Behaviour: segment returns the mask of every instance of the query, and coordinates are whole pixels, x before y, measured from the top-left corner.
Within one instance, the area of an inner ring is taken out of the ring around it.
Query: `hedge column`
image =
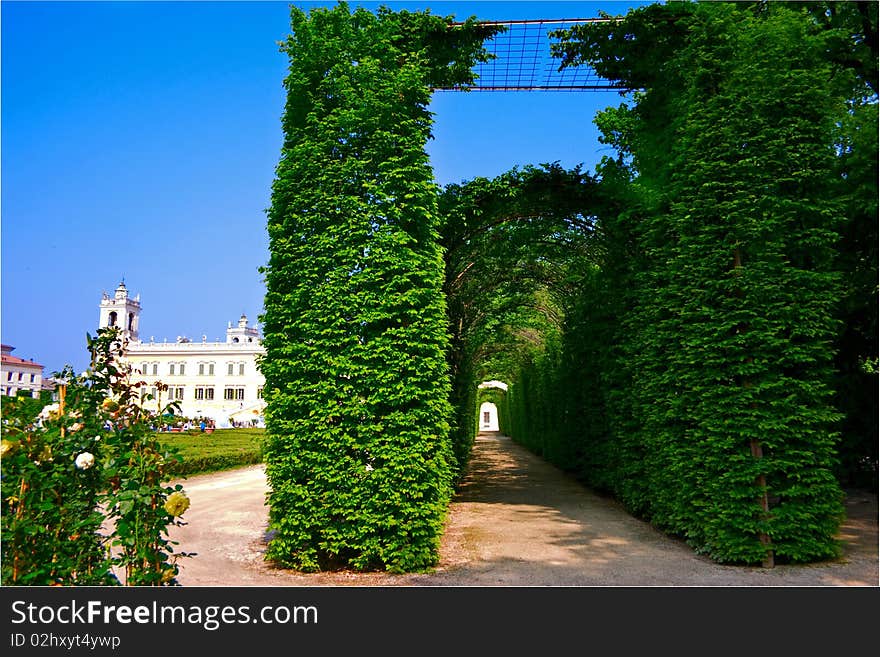
[[[341,4],[332,9],[292,10],[292,34],[282,48],[291,57],[283,125],[285,139],[269,212],[270,261],[264,270],[267,288],[263,321],[266,353],[262,363],[267,401],[267,468],[272,538],[267,555],[282,565],[308,570],[344,567],[406,571],[422,569],[435,563],[441,529],[452,488],[451,451],[448,438],[449,380],[445,355],[447,340],[442,255],[437,233],[437,190],[424,148],[433,122],[427,109],[431,87],[441,82],[468,80],[486,31],[469,24],[452,29],[451,20],[420,13],[355,10]]]

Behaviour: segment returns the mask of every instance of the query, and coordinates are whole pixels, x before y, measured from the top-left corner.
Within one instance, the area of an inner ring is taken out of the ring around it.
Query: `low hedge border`
[[[260,429],[220,429],[210,433],[203,433],[198,430],[178,433],[160,433],[159,438],[163,445],[176,449],[182,460],[167,468],[167,473],[178,476],[184,476],[226,470],[261,463],[263,459],[263,439],[264,431]]]

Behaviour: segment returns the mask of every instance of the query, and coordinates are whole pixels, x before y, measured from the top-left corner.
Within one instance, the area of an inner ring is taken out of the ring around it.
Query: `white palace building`
[[[133,367],[132,380],[147,383],[140,390],[153,395],[153,400],[143,401],[145,405],[164,405],[170,400],[179,401],[179,414],[189,418],[210,418],[219,429],[233,425],[262,426],[265,403],[262,398],[264,379],[257,366],[256,357],[264,353],[257,328],[248,326],[248,318],[243,314],[235,327],[229,322],[225,342],[208,342],[205,335],[199,343],[180,336],[175,342],[144,342],[139,339],[140,295],[130,298],[123,281],[111,296],[104,291],[100,305],[99,327],[119,326],[127,342],[123,359]],[[168,386],[157,401],[157,381]]]

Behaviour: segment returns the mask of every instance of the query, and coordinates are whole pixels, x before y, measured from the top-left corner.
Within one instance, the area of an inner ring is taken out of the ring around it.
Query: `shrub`
[[[180,524],[182,486],[162,486],[168,466],[178,459],[173,451],[163,447],[153,436],[148,415],[135,402],[139,385],[129,383],[128,371],[118,363],[122,348],[117,329],[101,329],[96,338],[87,338],[92,357],[90,370],[77,377],[69,366],[56,376],[66,382],[58,386],[59,401],[55,410],[48,406],[35,416],[33,408],[12,402],[3,404],[2,513],[2,540],[4,548],[2,575],[3,585],[97,585],[101,584],[152,585],[176,585],[177,559],[187,555],[174,553],[173,543],[165,535],[169,525]],[[175,514],[165,508],[171,495],[176,496]]]

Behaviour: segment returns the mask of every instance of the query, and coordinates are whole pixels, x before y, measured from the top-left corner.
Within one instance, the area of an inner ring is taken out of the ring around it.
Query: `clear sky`
[[[69,362],[79,372],[89,364],[84,335],[96,330],[101,291],[112,291],[123,277],[131,294],[141,294],[140,338],[173,341],[179,337],[223,339],[227,323],[246,313],[253,323],[262,311],[264,288],[258,268],[268,260],[265,214],[281,144],[280,118],[284,102],[283,80],[288,64],[277,45],[289,32],[289,3],[307,9],[325,2],[12,2],[0,3],[2,82],[0,137],[0,253],[2,257],[0,340],[17,348],[14,355],[43,363],[47,375]],[[604,152],[591,121],[597,110],[622,101],[616,92],[438,92],[431,104],[437,122],[428,148],[439,184],[498,174],[516,165],[558,161],[567,168],[582,163],[591,170]],[[592,17],[601,9],[621,15],[635,2],[425,2],[384,2],[392,8],[429,9],[435,14],[487,20]],[[349,2],[375,10],[379,2]]]

